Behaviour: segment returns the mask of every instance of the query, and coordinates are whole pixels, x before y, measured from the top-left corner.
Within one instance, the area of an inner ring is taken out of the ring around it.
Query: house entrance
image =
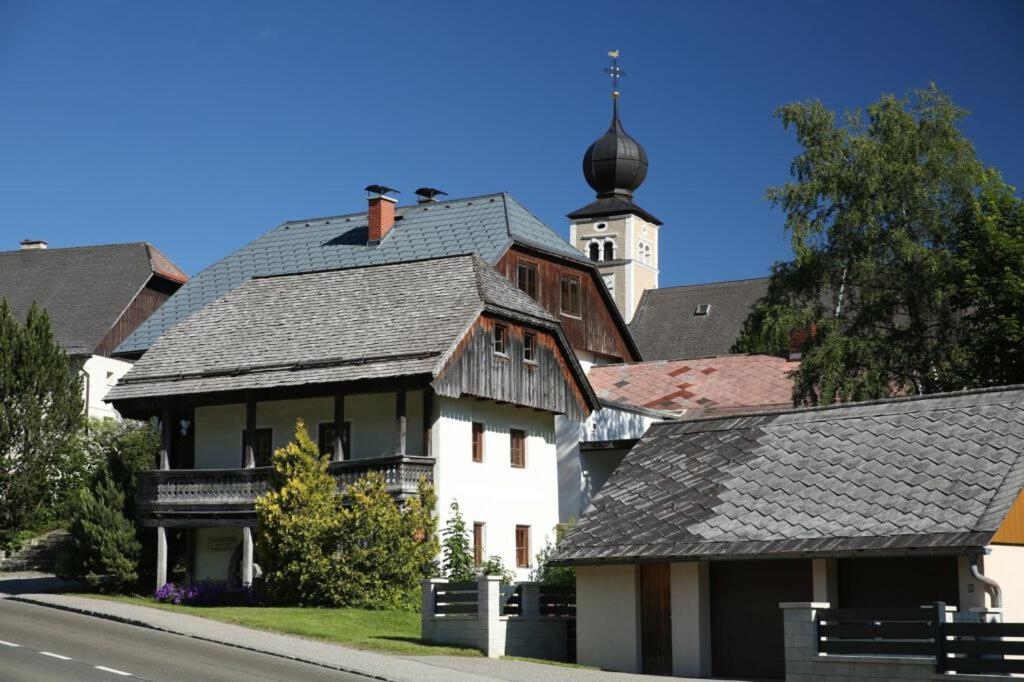
[[[641,564],[640,570],[641,614],[641,664],[643,674],[670,675],[672,671],[670,574],[670,564]]]

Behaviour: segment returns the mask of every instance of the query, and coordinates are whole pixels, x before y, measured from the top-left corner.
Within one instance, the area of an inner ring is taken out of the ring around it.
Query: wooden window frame
[[[501,323],[496,323],[494,327],[493,350],[494,354],[500,357],[508,357],[509,335],[509,326]]]
[[[519,259],[516,259],[516,278],[515,282],[517,287],[535,301],[539,301],[540,297],[540,281],[539,268],[537,262]],[[532,274],[532,283],[528,283],[528,287],[524,287],[522,276],[523,271],[527,272]],[[529,284],[532,284],[533,293],[529,292]]]
[[[479,422],[472,422],[471,426],[472,434],[472,461],[476,463],[483,463],[484,459],[486,427],[486,424]]]
[[[274,452],[273,443],[273,427],[267,427],[265,428],[259,428],[255,429],[256,442],[254,445],[254,458],[255,466],[269,466]],[[270,446],[266,464],[260,464],[260,454],[256,446],[259,443],[261,436],[267,436],[269,440]],[[241,439],[241,468],[245,468],[246,433],[246,429],[243,429]]]
[[[484,553],[486,537],[485,536],[486,531],[484,522],[473,522],[473,560],[475,566],[482,566],[484,562]]]
[[[334,422],[318,422],[318,447],[321,455],[330,455],[333,460],[333,434],[328,440],[327,435],[327,429],[333,430]],[[343,422],[343,430],[342,437],[344,457],[342,461],[346,461],[352,459],[351,444],[352,423],[349,419]]]
[[[530,364],[537,364],[537,334],[534,332],[524,331],[523,340],[523,362]]]
[[[516,566],[519,568],[530,568],[530,525],[515,525],[515,544]]]
[[[526,441],[527,439],[525,430],[519,429],[510,429],[510,466],[513,468],[526,468]],[[517,448],[517,440],[519,446]]]
[[[582,280],[580,276],[563,274],[560,278],[560,295],[559,308],[561,315],[579,319],[582,315]],[[574,303],[574,306],[567,307],[567,299],[566,285],[570,284],[569,304]],[[575,299],[573,302],[571,293],[573,285],[575,289]]]

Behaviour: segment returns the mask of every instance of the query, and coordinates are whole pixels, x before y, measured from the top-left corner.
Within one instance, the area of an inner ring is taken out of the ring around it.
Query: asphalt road
[[[343,682],[367,682],[365,677],[186,637],[0,598],[0,681],[118,680],[122,679],[227,681],[300,680]]]

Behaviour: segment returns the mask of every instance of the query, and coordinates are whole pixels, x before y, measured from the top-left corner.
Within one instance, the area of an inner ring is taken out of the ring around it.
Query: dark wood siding
[[[672,647],[670,581],[670,564],[641,564],[640,570],[641,614],[641,661],[642,673],[656,675],[670,675],[672,671]]]
[[[535,408],[565,415],[574,420],[583,421],[590,413],[583,395],[551,334],[540,330],[529,330],[536,334],[536,361],[524,363],[523,356],[524,327],[506,322],[499,322],[507,329],[507,349],[504,355],[494,353],[494,329],[496,322],[491,318],[481,315],[432,384],[438,394],[450,397],[469,395]]]
[[[952,606],[959,606],[959,591],[957,557],[910,557],[842,558],[837,560],[838,608],[914,608],[941,600]]]
[[[609,310],[610,303],[601,295],[596,274],[588,267],[547,259],[512,246],[498,262],[496,268],[515,283],[517,279],[517,264],[521,261],[536,264],[538,272],[538,303],[560,319],[563,331],[573,349],[585,350],[623,361],[635,361],[640,359],[631,352],[622,329],[615,321],[615,315]],[[560,309],[561,280],[563,275],[580,277],[581,315],[576,317],[561,314]]]
[[[181,286],[177,283],[172,283],[162,278],[152,277],[146,286],[142,288],[104,337],[94,352],[96,355],[109,356],[123,340],[154,312]]]

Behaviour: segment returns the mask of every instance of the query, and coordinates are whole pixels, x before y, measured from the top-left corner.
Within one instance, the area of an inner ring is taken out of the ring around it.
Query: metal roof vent
[[[707,303],[701,303],[703,304],[698,304],[694,312],[694,316],[705,316],[709,314],[711,308],[711,304]]]
[[[418,198],[417,203],[423,204],[426,203],[437,203],[438,201],[437,196],[447,196],[447,193],[435,188],[427,187],[422,187],[415,190],[415,194]]]
[[[48,247],[47,241],[38,239],[25,239],[20,242],[20,250],[42,250]]]

